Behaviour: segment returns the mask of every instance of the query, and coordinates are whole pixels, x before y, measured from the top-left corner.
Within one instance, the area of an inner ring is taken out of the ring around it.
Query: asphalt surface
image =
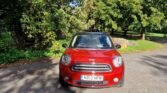
[[[57,59],[53,60],[49,59],[43,60],[42,62],[38,62],[16,66],[5,68],[1,68],[0,71],[0,93],[167,93],[167,43],[163,49],[161,49],[152,51],[148,51],[140,53],[130,54],[126,54],[122,55],[124,59],[125,63],[125,83],[123,87],[119,88],[115,87],[96,89],[85,88],[69,87],[62,87],[58,82],[58,72],[59,74],[58,67],[58,61]]]

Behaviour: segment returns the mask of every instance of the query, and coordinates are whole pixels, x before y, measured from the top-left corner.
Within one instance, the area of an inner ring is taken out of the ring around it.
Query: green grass
[[[155,42],[144,40],[133,40],[131,41],[136,43],[136,45],[134,46],[130,46],[126,48],[121,49],[117,50],[121,53],[132,53],[145,51],[150,50],[159,49],[157,48],[161,48],[164,46],[160,44]]]
[[[147,36],[150,36],[160,38],[164,37],[164,34],[160,33],[148,33]]]
[[[146,35],[146,39],[151,40],[167,40],[167,34],[159,33],[147,33]]]

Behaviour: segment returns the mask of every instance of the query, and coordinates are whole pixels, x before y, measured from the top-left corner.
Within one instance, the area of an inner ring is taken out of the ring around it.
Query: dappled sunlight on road
[[[28,64],[21,66],[17,67],[13,67],[6,69],[0,69],[0,83],[1,83],[0,87],[1,93],[55,93],[56,90],[56,93],[76,93],[75,89],[67,87],[62,87],[60,83],[59,85],[58,78],[59,80],[58,70],[58,60],[57,60],[54,62],[52,62],[52,60],[47,59],[49,60],[44,60],[44,62],[40,62]]]

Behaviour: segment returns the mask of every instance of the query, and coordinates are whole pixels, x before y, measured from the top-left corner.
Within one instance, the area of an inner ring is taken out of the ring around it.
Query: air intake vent
[[[81,71],[85,72],[86,70],[86,72],[89,71],[102,72],[107,72],[111,71],[111,69],[110,65],[106,64],[75,64],[72,66],[72,70],[75,71]]]

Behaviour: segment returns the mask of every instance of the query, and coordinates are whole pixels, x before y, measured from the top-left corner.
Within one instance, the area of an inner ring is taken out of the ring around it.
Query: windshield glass
[[[112,44],[110,38],[106,35],[100,35],[102,34],[94,35],[89,35],[85,34],[83,35],[76,35],[73,39],[72,44],[71,42],[71,47],[76,48],[100,48],[105,49],[112,48]]]

